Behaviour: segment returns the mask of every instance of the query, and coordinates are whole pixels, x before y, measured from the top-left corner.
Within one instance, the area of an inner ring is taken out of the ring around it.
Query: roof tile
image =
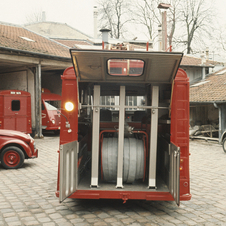
[[[221,74],[217,73],[210,75],[205,79],[206,83],[200,83],[200,86],[199,83],[193,84],[190,88],[190,102],[226,102],[226,72],[225,72]],[[222,71],[225,70],[224,68]]]
[[[69,51],[67,47],[63,46],[56,42],[42,36],[36,34],[21,27],[17,26],[8,25],[0,24],[0,46],[20,50],[44,54],[55,56],[64,57],[70,57]],[[34,41],[29,41],[22,38],[20,37],[25,37]]]
[[[202,64],[202,60],[203,59],[192,56],[184,55],[182,60],[181,63],[182,66],[202,66],[203,64],[207,66],[213,66],[212,63],[213,65],[213,61],[206,60],[206,62]]]
[[[62,44],[71,48],[77,48],[77,45],[88,45],[92,46],[92,44],[85,40],[78,40],[62,39],[56,39],[56,41]]]

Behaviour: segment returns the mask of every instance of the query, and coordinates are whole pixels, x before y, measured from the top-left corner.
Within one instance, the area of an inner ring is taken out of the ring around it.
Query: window
[[[19,111],[20,109],[20,100],[12,100],[11,105],[11,110],[14,111]]]
[[[51,110],[49,111],[53,110],[57,110],[58,109],[54,106],[45,101],[45,103],[47,110]]]
[[[115,101],[117,101],[114,99],[118,97],[112,96],[101,96],[100,99],[100,104],[103,105],[110,105],[114,106],[115,105]],[[107,107],[102,109],[109,109],[113,110],[116,108],[111,108]]]
[[[61,100],[45,100],[45,104],[46,103],[53,106],[54,107],[58,109],[60,109],[61,105]]]
[[[140,76],[143,74],[144,68],[144,61],[135,59],[110,59],[107,61],[108,73],[109,75],[116,76],[128,76],[133,77]]]

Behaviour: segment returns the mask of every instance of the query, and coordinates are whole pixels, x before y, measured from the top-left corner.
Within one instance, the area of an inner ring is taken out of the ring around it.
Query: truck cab
[[[187,200],[191,199],[189,172],[189,81],[185,72],[179,68],[183,54],[179,53],[128,51],[86,50],[71,49],[73,67],[66,69],[62,77],[62,89],[60,146],[58,172],[58,180],[56,194],[62,202],[65,198],[88,199],[122,199],[125,203],[128,199],[176,201],[179,206],[180,200]]]
[[[42,130],[53,131],[57,134],[60,130],[60,123],[61,125],[60,118],[60,112],[61,96],[57,94],[52,93],[47,89],[42,88],[42,92],[41,96],[42,100]]]

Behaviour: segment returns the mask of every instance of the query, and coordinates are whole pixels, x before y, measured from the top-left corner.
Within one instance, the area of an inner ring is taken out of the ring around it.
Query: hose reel
[[[144,178],[146,162],[145,154],[145,148],[144,141],[139,139],[133,138],[124,138],[123,162],[123,181],[126,183],[132,183],[136,180]],[[118,138],[113,137],[109,138],[103,138],[101,146],[102,170],[102,175],[104,180],[109,182],[113,182],[117,180],[117,172],[118,150]]]

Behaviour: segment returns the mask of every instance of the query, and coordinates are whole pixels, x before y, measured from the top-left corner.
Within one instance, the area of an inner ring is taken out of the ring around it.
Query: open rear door
[[[60,145],[60,176],[59,195],[59,201],[61,202],[69,196],[74,192],[76,191],[77,185],[77,162],[78,156],[77,158],[78,142],[76,141],[72,141],[74,142],[67,143],[63,145]]]
[[[74,67],[76,76],[79,77],[79,80],[85,82],[99,82],[126,83],[130,82],[135,83],[171,83],[175,77],[180,64],[183,54],[184,53],[170,52],[130,51],[118,51],[96,50],[74,49],[70,49],[72,60]],[[120,62],[122,61],[131,62],[127,65],[122,66],[113,66],[113,62]],[[128,67],[131,69],[131,73],[130,76],[124,76],[122,72]],[[140,74],[132,74],[132,69],[134,70],[134,68],[139,69],[143,69],[143,71],[141,70]],[[118,74],[110,71],[114,69],[119,69],[123,71]],[[136,66],[129,66],[133,62],[139,61]]]
[[[170,145],[170,177],[169,184],[170,192],[178,206],[180,205],[180,148],[171,142]]]

